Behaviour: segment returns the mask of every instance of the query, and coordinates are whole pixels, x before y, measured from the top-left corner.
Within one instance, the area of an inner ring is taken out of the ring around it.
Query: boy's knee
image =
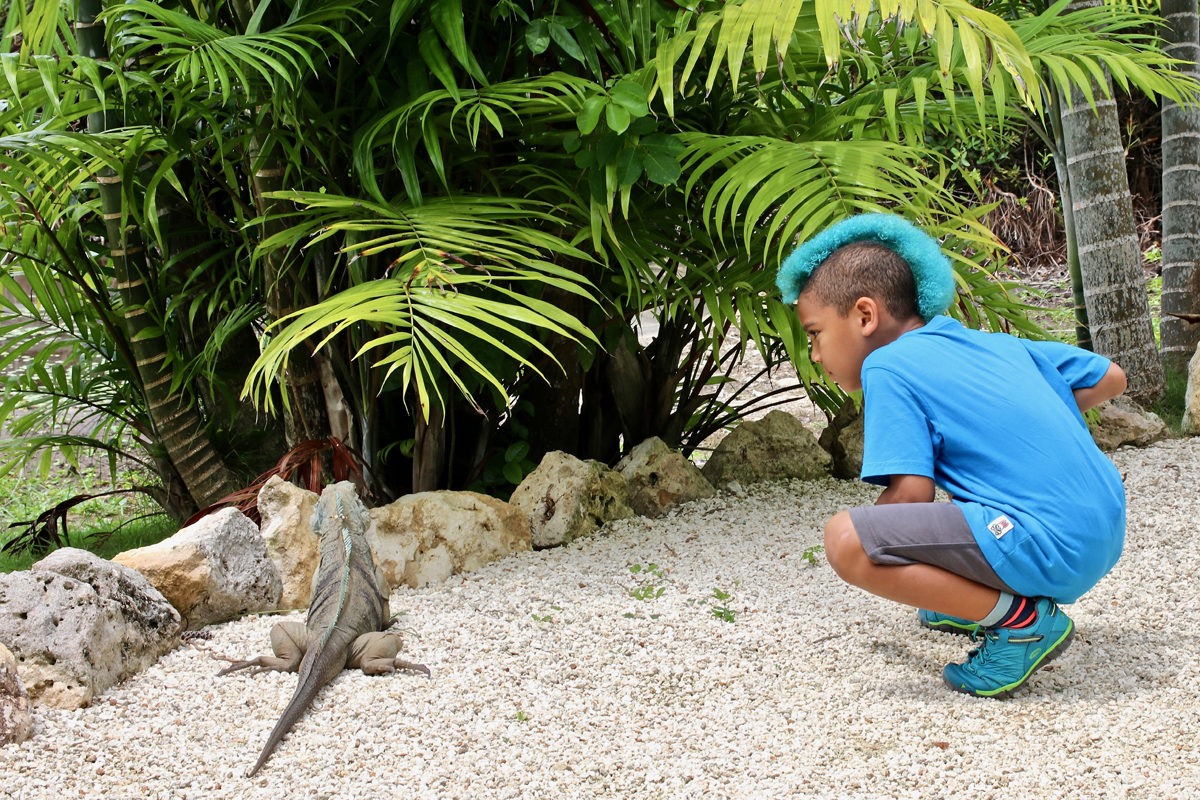
[[[859,538],[848,511],[843,511],[830,518],[825,529],[825,552],[827,560],[838,575],[844,579],[850,580],[850,576],[867,556]]]

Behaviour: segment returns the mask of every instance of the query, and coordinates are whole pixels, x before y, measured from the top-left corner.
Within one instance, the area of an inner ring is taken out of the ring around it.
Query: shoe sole
[[[936,624],[931,624],[919,619],[919,624],[923,627],[932,631],[941,632],[957,635],[968,635],[980,629],[978,625],[964,626],[948,621]]]
[[[996,690],[976,692],[956,685],[943,674],[943,682],[949,688],[957,692],[979,697],[988,697],[996,699],[1008,699],[1029,680],[1036,671],[1043,668],[1060,655],[1070,646],[1075,635],[1075,626],[1072,620],[1071,625],[1058,642],[1039,659],[1019,681]]]

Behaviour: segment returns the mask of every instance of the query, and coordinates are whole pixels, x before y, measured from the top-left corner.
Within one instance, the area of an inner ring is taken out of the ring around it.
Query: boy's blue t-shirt
[[[862,480],[886,486],[893,474],[924,475],[949,492],[963,512],[982,551],[1000,579],[1025,596],[1047,596],[1061,603],[1074,602],[1113,567],[1122,552],[1125,524],[1125,495],[1119,471],[1093,442],[1071,390],[1095,385],[1106,374],[1110,360],[1079,348],[1052,342],[1037,342],[967,329],[951,317],[938,316],[922,327],[869,354],[862,367],[865,427]]]

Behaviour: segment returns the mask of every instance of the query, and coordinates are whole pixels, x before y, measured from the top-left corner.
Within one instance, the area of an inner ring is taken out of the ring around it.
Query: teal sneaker
[[[980,643],[978,648],[970,652],[964,664],[948,664],[943,671],[944,683],[955,691],[982,697],[1007,698],[1028,680],[1035,671],[1043,667],[1067,649],[1074,637],[1075,627],[1071,619],[1050,599],[1042,598],[1037,601],[1038,621],[1031,626],[1019,629],[1003,628],[982,631],[972,636]]]
[[[966,635],[972,634],[979,630],[980,625],[976,622],[922,609],[918,609],[918,620],[921,626],[933,630],[955,634]]]

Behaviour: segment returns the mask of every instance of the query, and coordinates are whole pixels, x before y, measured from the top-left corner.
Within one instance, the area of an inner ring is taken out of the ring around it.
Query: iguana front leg
[[[217,675],[223,676],[236,671],[253,667],[252,675],[267,671],[297,672],[307,647],[307,631],[304,623],[291,621],[279,623],[272,627],[270,634],[272,649],[276,657],[262,655],[246,660],[233,662],[230,666],[221,670]]]
[[[408,661],[398,657],[400,646],[400,638],[397,634],[384,632],[371,632],[359,636],[351,646],[348,652],[347,668],[359,668],[368,675],[390,674],[400,669],[424,672],[428,676],[432,674],[426,666]]]

